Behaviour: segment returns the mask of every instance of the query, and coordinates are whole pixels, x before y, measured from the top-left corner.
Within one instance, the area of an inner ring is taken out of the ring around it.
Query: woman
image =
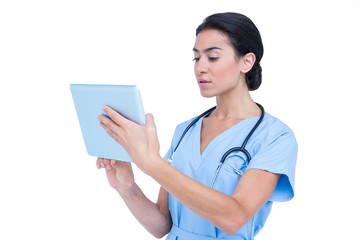
[[[248,239],[253,239],[263,226],[274,201],[286,201],[292,199],[294,195],[293,189],[297,150],[296,138],[290,128],[269,113],[264,113],[262,106],[254,101],[249,92],[257,89],[261,84],[261,68],[260,63],[263,53],[263,46],[259,31],[250,19],[242,14],[229,12],[210,15],[196,29],[196,39],[194,47],[195,74],[202,97],[216,97],[216,106],[197,118],[191,119],[177,126],[170,149],[163,159],[159,153],[159,145],[155,123],[151,114],[147,114],[147,122],[144,127],[127,120],[107,106],[103,109],[110,117],[99,116],[100,123],[108,133],[112,137],[127,150],[133,161],[142,171],[150,176],[161,185],[157,202],[153,203],[144,194],[135,182],[130,163],[98,158],[96,167],[105,169],[110,184],[120,195],[129,209],[142,225],[154,236],[160,238],[168,234],[167,239]],[[164,160],[170,159],[170,164]]]

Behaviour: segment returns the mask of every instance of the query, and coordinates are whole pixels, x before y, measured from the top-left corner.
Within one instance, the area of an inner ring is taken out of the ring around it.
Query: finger
[[[101,167],[102,158],[97,158],[96,163],[97,168],[100,169]]]
[[[124,117],[116,111],[110,107],[109,106],[105,106],[104,105],[103,110],[109,117],[112,120],[120,126],[127,124],[130,121]]]
[[[108,117],[105,116],[101,114],[102,115],[98,115],[97,118],[98,119],[101,126],[107,131],[109,131],[117,127],[118,127],[120,126],[116,124],[113,120]]]
[[[111,160],[111,166],[116,169],[118,170],[131,163],[117,160]]]
[[[115,160],[111,160],[110,164],[112,165],[110,166],[115,166],[118,161]]]
[[[105,166],[105,168],[109,168],[110,167],[111,169],[111,159],[104,159],[103,162]]]
[[[100,126],[106,131],[108,135],[117,141],[117,137],[119,132],[121,131],[121,127],[118,125],[113,121],[107,117],[102,115],[100,115],[97,117],[100,123]]]
[[[104,168],[107,169],[111,169],[111,162],[110,164],[111,160],[109,159],[107,159],[99,157],[98,159],[97,157],[96,165],[98,169]]]
[[[105,160],[106,159],[102,158],[99,157],[96,162],[97,168],[99,169],[107,167],[106,166],[104,162]]]

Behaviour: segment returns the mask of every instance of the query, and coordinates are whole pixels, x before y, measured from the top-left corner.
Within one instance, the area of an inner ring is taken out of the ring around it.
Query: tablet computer
[[[86,149],[88,154],[92,156],[130,162],[131,158],[130,157],[122,146],[109,136],[99,123],[97,116],[101,114],[105,114],[102,109],[103,105],[108,105],[125,117],[139,124],[144,125],[146,121],[145,115],[139,88],[135,85],[117,85],[95,84],[85,84],[71,83],[70,88],[74,104]]]

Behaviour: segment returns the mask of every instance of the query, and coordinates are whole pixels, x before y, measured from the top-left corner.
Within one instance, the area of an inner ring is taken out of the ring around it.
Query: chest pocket
[[[247,168],[248,164],[247,158],[245,154],[244,153],[240,151],[236,151],[229,154],[225,160],[223,165],[215,182],[214,188],[215,188],[225,193],[230,194],[234,191],[236,187],[238,182]]]
[[[232,175],[239,180],[245,171],[248,165],[247,157],[246,156],[243,152],[239,151],[229,154],[229,155],[225,161],[224,163],[223,170],[229,174]]]

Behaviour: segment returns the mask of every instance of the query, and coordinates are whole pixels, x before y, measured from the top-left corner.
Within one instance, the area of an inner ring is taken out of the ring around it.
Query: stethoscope
[[[251,159],[251,155],[250,154],[246,149],[245,147],[250,138],[262,121],[264,117],[265,113],[265,111],[261,104],[256,103],[258,107],[259,107],[261,111],[261,115],[260,117],[245,139],[240,147],[234,147],[226,151],[223,155],[216,169],[216,171],[212,180],[211,187],[212,189],[214,185],[220,171],[228,155],[235,151],[243,152],[246,156],[246,162],[249,163]],[[175,152],[179,146],[182,140],[188,131],[197,121],[203,117],[207,117],[216,107],[217,106],[214,106],[201,114],[198,116],[192,121],[190,123],[183,132],[168,161],[171,164],[173,160],[173,156]]]

